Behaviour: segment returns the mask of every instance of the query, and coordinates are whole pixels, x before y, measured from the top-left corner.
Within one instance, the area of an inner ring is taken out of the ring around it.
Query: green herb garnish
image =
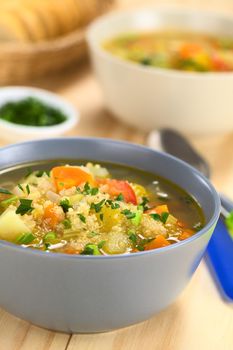
[[[131,219],[135,218],[136,214],[137,213],[134,213],[128,209],[123,209],[125,210],[121,211],[122,214],[126,216],[127,219]]]
[[[91,193],[91,188],[88,182],[86,183],[85,183],[84,187],[83,194],[86,194],[87,195]]]
[[[96,195],[99,191],[99,189],[97,188],[92,188],[91,190],[91,194],[92,196]]]
[[[101,209],[105,203],[106,200],[104,199],[102,200],[98,203],[94,204],[96,203],[91,203],[91,209],[94,209],[96,213],[100,212]]]
[[[8,190],[3,188],[0,188],[0,193],[9,195],[13,194]]]
[[[160,215],[156,213],[153,213],[148,215],[153,218],[153,219],[157,221],[161,221],[161,216]]]
[[[132,242],[135,246],[137,242],[137,235],[133,233],[132,232],[129,236],[129,238]]]
[[[16,215],[17,214],[23,215],[30,212],[34,209],[32,206],[32,200],[26,199],[20,199],[19,202],[20,200],[20,205],[18,207],[16,211]]]
[[[21,184],[19,184],[17,185],[19,189],[23,192],[24,192],[24,190]]]
[[[67,213],[70,207],[71,209],[72,207],[70,204],[69,200],[66,198],[60,201],[60,205],[62,208],[65,214],[66,213]]]
[[[28,195],[30,194],[30,188],[28,183],[26,186],[26,190]]]
[[[122,193],[121,193],[114,199],[117,201],[124,201],[124,197]]]
[[[102,249],[104,245],[106,242],[107,241],[103,240],[98,243],[98,248],[101,249]]]
[[[141,201],[140,206],[142,206],[144,211],[147,210],[148,210],[148,208],[147,203],[148,205],[149,199],[146,197],[142,197],[142,203]]]
[[[25,244],[23,245],[30,244],[36,237],[31,233],[24,233],[26,234],[22,234],[18,239],[17,237],[16,243],[19,244]]]
[[[104,214],[102,213],[100,213],[100,219],[102,222],[104,218]]]
[[[116,209],[120,208],[120,205],[117,203],[111,203],[111,209]]]
[[[168,218],[169,214],[168,212],[162,212],[160,216],[161,217],[161,221],[165,224]]]
[[[86,219],[84,215],[82,214],[77,214],[80,219],[83,223],[86,223]]]
[[[64,122],[67,118],[60,110],[48,105],[36,98],[32,97],[28,97],[16,102],[9,102],[3,105],[0,109],[0,118],[6,121],[11,123],[29,126],[35,126],[40,127],[56,125]]]

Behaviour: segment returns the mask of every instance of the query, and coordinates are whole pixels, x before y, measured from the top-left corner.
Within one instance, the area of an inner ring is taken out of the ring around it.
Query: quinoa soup
[[[155,249],[177,243],[190,237],[202,228],[205,222],[202,210],[196,200],[182,189],[171,182],[156,175],[133,168],[111,163],[67,160],[56,160],[29,164],[5,170],[0,173],[0,239],[14,243],[26,248],[31,248],[51,252],[86,255],[107,255],[133,253],[140,251]]]

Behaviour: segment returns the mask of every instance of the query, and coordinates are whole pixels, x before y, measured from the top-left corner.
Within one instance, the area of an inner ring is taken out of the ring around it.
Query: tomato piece
[[[51,175],[55,184],[57,191],[61,191],[62,189],[66,189],[70,188],[74,186],[79,186],[80,184],[88,182],[90,185],[94,185],[95,181],[93,175],[90,174],[78,167],[64,166],[60,166],[58,167],[54,167],[51,171]]]
[[[115,197],[121,194],[122,194],[126,203],[131,203],[135,205],[137,205],[137,198],[134,191],[128,182],[123,180],[109,179],[100,179],[97,181],[101,184],[106,185],[106,189],[105,190],[111,197]]]
[[[145,250],[150,250],[159,248],[164,247],[170,245],[170,244],[162,235],[158,235],[155,239],[145,245]]]

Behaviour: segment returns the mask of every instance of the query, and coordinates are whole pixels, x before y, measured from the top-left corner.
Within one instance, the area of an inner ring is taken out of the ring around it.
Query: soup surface
[[[0,186],[0,239],[10,241],[27,248],[32,248],[46,251],[86,255],[106,255],[130,253],[158,248],[170,245],[188,238],[201,229],[204,223],[204,218],[198,203],[184,191],[172,183],[155,175],[132,168],[108,163],[99,164],[69,161],[69,165],[65,162],[50,161],[32,165],[26,171],[26,166],[2,172]]]
[[[141,64],[141,65],[186,71],[207,72],[225,72],[233,70],[233,38],[227,37],[218,37],[192,32],[185,32],[174,30],[166,30],[154,32],[141,32],[127,33],[113,38],[103,43],[103,47],[112,54],[124,59]]]

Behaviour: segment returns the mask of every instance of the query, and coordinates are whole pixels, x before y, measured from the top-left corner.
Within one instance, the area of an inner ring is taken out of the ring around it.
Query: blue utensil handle
[[[216,278],[218,282],[220,289],[223,293],[223,296],[229,301],[233,302],[233,241],[228,232],[224,222],[222,218],[220,218],[217,224],[216,228],[207,248],[207,253],[210,261],[214,270]],[[233,208],[233,206],[227,204],[227,208],[230,212]]]

